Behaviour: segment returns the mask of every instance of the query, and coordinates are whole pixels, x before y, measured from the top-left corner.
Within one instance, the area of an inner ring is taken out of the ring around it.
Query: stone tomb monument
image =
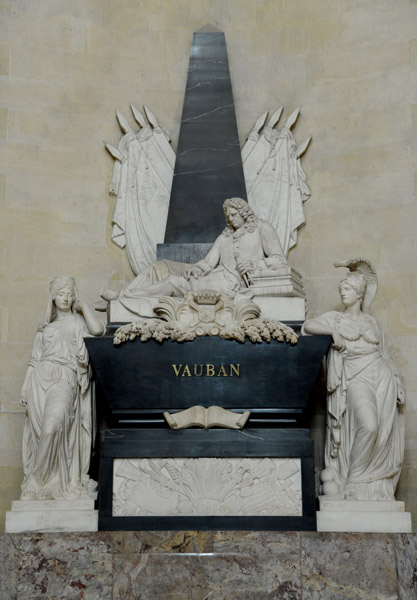
[[[224,34],[210,28],[194,34],[176,161],[169,202],[169,173],[173,163],[168,138],[149,109],[144,109],[148,121],[132,106],[135,118],[142,128],[136,135],[119,112],[117,116],[124,134],[117,148],[107,146],[116,161],[111,189],[116,197],[113,238],[126,251],[137,278],[123,291],[105,290],[101,295],[109,304],[110,323],[106,337],[86,341],[103,400],[109,408],[111,424],[101,445],[99,493],[99,529],[211,528],[256,529],[316,529],[313,445],[303,421],[312,388],[331,338],[327,336],[300,338],[282,319],[299,329],[305,315],[302,279],[287,263],[288,250],[296,243],[297,228],[304,222],[302,204],[310,195],[299,160],[310,140],[297,149],[291,130],[300,112],[294,111],[280,132],[275,130],[282,108],[267,121],[266,113],[258,120],[241,154],[239,144]]]
[[[403,412],[405,392],[401,377],[383,345],[382,334],[375,319],[367,313],[377,288],[375,268],[363,257],[337,264],[351,270],[339,287],[345,312],[331,312],[305,322],[304,292],[301,277],[287,263],[288,250],[297,242],[297,229],[304,223],[303,204],[310,194],[300,160],[311,138],[297,148],[292,132],[300,110],[293,111],[280,131],[276,128],[283,109],[260,116],[240,154],[224,34],[210,27],[194,33],[177,156],[169,145],[169,137],[147,106],[144,115],[132,105],[133,114],[141,129],[136,134],[119,111],[117,116],[123,135],[117,148],[106,144],[115,161],[110,193],[116,196],[112,240],[126,251],[136,278],[123,290],[103,290],[102,295],[110,320],[105,336],[94,312],[77,297],[74,279],[65,276],[52,281],[47,317],[37,336],[20,400],[28,409],[23,443],[24,473],[21,498],[7,515],[6,532],[97,530],[95,482],[88,477],[91,442],[94,436],[94,408],[89,357],[96,376],[98,400],[108,407],[109,426],[100,449],[99,529],[260,529],[346,531],[411,531],[411,518],[394,496],[402,464],[404,445]],[[304,423],[314,383],[331,342],[327,366],[328,404],[325,467],[321,474],[320,509],[316,522],[313,445]]]

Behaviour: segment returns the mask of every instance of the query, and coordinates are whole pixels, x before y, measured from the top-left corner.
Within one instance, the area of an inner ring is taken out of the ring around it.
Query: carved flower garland
[[[257,318],[240,322],[220,329],[217,335],[223,339],[234,340],[243,343],[246,338],[255,343],[269,342],[273,340],[280,342],[287,342],[294,346],[298,341],[298,336],[292,328],[278,321],[264,318]],[[119,345],[127,341],[132,341],[138,337],[142,343],[152,338],[159,342],[166,340],[181,342],[194,340],[198,335],[196,331],[191,331],[177,322],[168,322],[157,319],[149,319],[130,323],[117,329],[114,335],[113,341],[114,345]]]

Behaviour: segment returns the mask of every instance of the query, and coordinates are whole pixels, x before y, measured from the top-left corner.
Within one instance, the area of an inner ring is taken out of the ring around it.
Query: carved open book
[[[207,429],[213,427],[219,427],[233,429],[242,429],[250,415],[250,410],[243,413],[235,413],[217,406],[211,406],[207,408],[197,405],[183,411],[173,414],[166,412],[163,413],[165,418],[171,429],[181,429],[195,426]]]

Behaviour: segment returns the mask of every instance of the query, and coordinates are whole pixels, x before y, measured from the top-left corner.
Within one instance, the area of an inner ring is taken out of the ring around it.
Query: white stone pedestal
[[[6,522],[5,529],[6,533],[35,532],[93,532],[98,531],[98,511],[94,509],[94,499],[88,496],[79,499],[63,500],[18,500],[12,502],[12,509],[6,513]]]
[[[262,296],[255,296],[251,299],[261,308],[261,318],[267,318],[281,321],[305,321],[305,299],[300,297],[284,297]]]
[[[247,294],[261,309],[261,317],[283,321],[305,321],[305,295],[301,275],[296,271],[288,266],[275,271],[271,271],[269,276],[253,276],[253,285],[240,291],[242,295]],[[122,298],[123,305],[120,300],[111,301],[108,306],[108,320],[113,323],[130,322],[140,319],[156,318],[154,310],[160,302],[160,297]]]
[[[111,301],[108,306],[107,312],[108,320],[109,322],[118,323],[131,322],[143,319],[156,318],[154,308],[159,304],[159,297],[150,297],[148,298],[129,299],[123,298],[124,304],[122,304],[119,300]]]
[[[301,275],[293,268],[287,266],[274,273],[269,276],[257,277],[253,276],[253,285],[248,289],[253,294],[252,299],[261,309],[261,317],[283,321],[305,321],[305,294]]]
[[[317,513],[317,530],[323,532],[378,532],[401,533],[412,533],[411,513],[405,511],[404,502],[396,501],[368,501],[346,500],[328,499],[324,496],[319,497],[320,509]]]
[[[305,321],[305,301],[304,297],[288,296],[260,295],[256,293],[252,299],[261,309],[261,317],[273,319],[280,321]],[[144,298],[142,299],[129,299],[129,303],[132,307],[132,311],[118,301],[110,301],[108,311],[108,321],[116,323],[130,322],[142,319],[156,318],[153,309],[159,304],[159,298]],[[256,292],[261,291],[257,288]]]

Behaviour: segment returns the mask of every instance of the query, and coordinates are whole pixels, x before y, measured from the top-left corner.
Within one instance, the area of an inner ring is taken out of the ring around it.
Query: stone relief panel
[[[244,459],[238,458],[223,459],[215,458],[180,458],[176,459],[160,458],[151,459],[142,458],[138,459],[115,459],[114,464],[113,501],[113,516],[199,515],[236,516],[302,516],[301,467],[301,459],[265,458]]]

